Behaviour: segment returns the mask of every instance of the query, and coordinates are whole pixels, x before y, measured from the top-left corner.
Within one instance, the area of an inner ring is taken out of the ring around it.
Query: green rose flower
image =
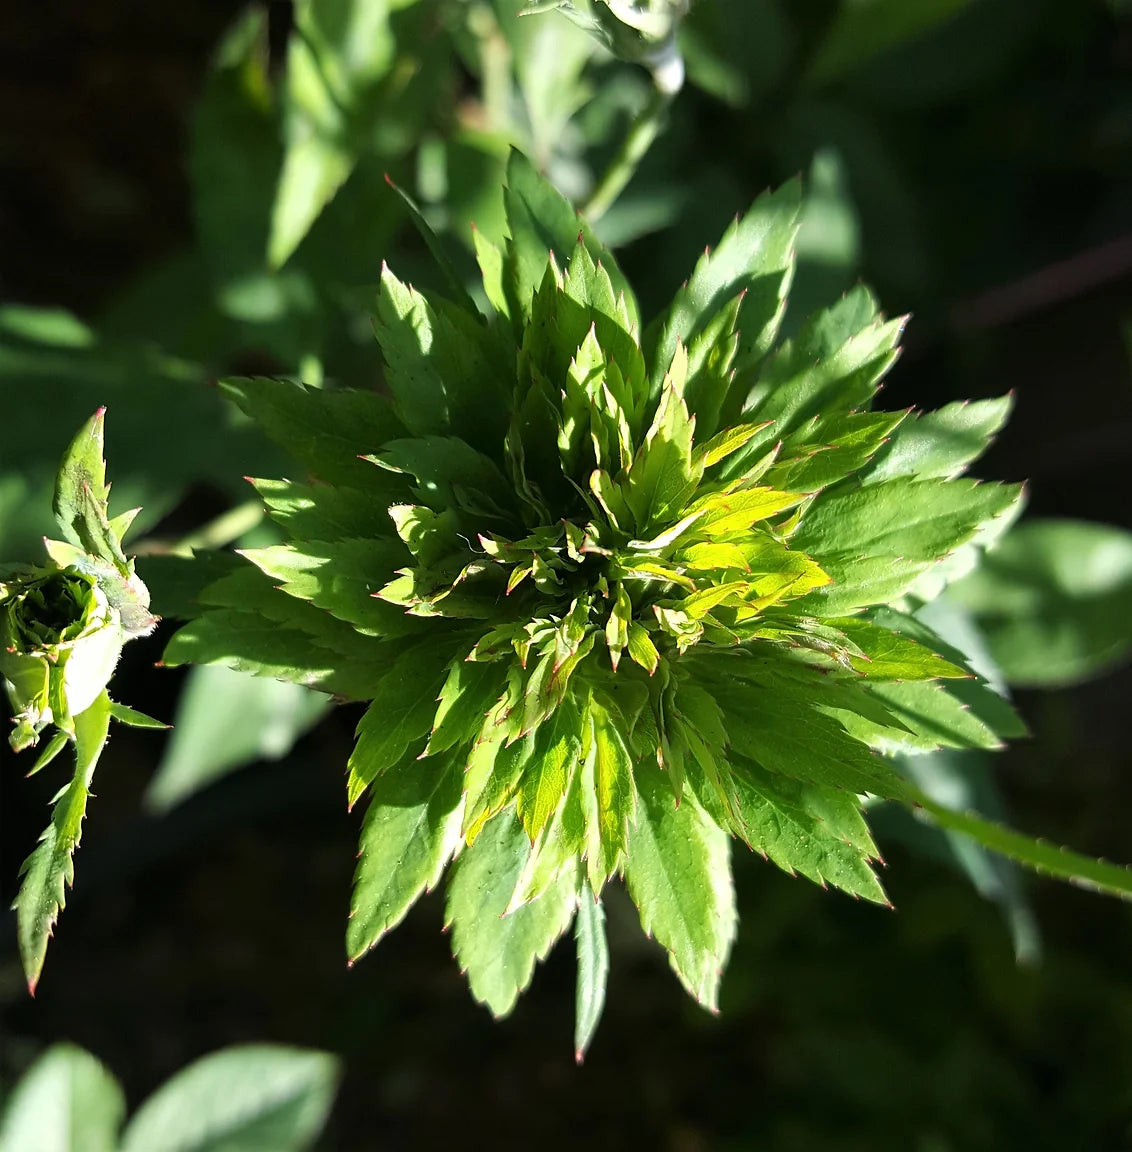
[[[110,681],[126,638],[119,615],[93,577],[73,570],[29,569],[26,574],[0,584],[0,668],[15,715],[15,728],[10,737],[11,747],[18,752],[36,743],[43,729],[52,722],[68,733],[74,732],[73,717],[87,710]]]

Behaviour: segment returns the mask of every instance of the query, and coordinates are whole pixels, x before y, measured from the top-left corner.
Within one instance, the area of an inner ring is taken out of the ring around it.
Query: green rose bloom
[[[16,752],[36,743],[42,730],[52,722],[68,733],[73,730],[73,718],[86,710],[108,684],[126,639],[119,613],[111,604],[93,576],[70,569],[38,569],[31,569],[0,585],[0,667],[16,717],[10,744]]]

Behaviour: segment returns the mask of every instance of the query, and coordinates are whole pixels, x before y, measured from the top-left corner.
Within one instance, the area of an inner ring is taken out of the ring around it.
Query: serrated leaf
[[[510,364],[496,364],[497,345],[480,318],[442,300],[432,300],[400,280],[383,265],[375,331],[386,363],[385,381],[393,397],[397,413],[414,436],[459,435],[472,444],[492,450],[505,424],[507,395],[504,383]]]
[[[588,223],[579,216],[573,206],[547,181],[539,175],[526,157],[513,149],[508,164],[504,197],[509,238],[504,258],[504,284],[512,320],[530,316],[531,301],[544,276],[549,252],[554,251],[563,256],[573,251],[580,235],[594,260],[605,268],[618,295],[623,294],[634,325],[639,327],[639,311],[634,293],[610,252],[597,240]]]
[[[667,950],[676,973],[693,998],[715,1012],[720,981],[737,925],[727,834],[717,826],[688,793],[678,807],[671,787],[659,769],[645,762],[637,765],[637,784],[641,799],[624,874],[628,890],[639,910],[642,928]]]
[[[359,633],[377,637],[400,637],[416,631],[417,625],[403,610],[380,599],[377,595],[396,569],[410,557],[399,542],[387,539],[346,539],[334,541],[303,541],[292,544],[245,550],[241,554],[274,580],[279,581],[282,592],[313,604],[354,627]]]
[[[372,699],[382,673],[381,667],[369,661],[362,662],[317,644],[309,633],[254,613],[225,609],[209,612],[185,625],[171,637],[162,659],[167,666],[187,664],[216,664],[255,675],[279,679],[357,700]]]
[[[905,680],[918,681],[939,678],[965,678],[970,673],[908,637],[900,634],[899,627],[907,618],[890,610],[885,610],[884,624],[861,618],[828,619],[826,623],[839,631],[864,653],[864,658],[850,655],[849,660],[854,670],[871,680]],[[921,631],[907,624],[909,630]]]
[[[876,483],[902,476],[911,476],[919,479],[956,477],[983,454],[1006,422],[1013,407],[1013,395],[981,401],[959,401],[934,411],[912,414],[894,431],[885,447],[859,477],[866,483]]]
[[[630,621],[628,636],[628,651],[634,662],[643,668],[651,675],[655,672],[659,664],[659,653],[647,631],[638,621]]]
[[[365,491],[371,481],[387,484],[361,456],[377,451],[383,443],[407,434],[386,400],[375,393],[349,390],[325,391],[281,380],[259,377],[222,379],[221,387],[266,435],[301,461],[312,473],[327,484],[353,486]]]
[[[692,461],[692,445],[695,423],[681,397],[687,368],[687,357],[682,345],[678,345],[653,421],[629,471],[626,499],[634,514],[638,535],[646,536],[652,528],[661,527],[680,515],[698,485],[704,469]]]
[[[835,788],[797,780],[764,770],[748,760],[732,760],[732,781],[744,826],[743,837],[752,849],[770,858],[777,866],[790,873],[798,872],[824,887],[827,882],[851,894],[880,904],[889,902],[868,861],[879,856],[859,810],[856,796]]]
[[[878,383],[896,360],[895,348],[903,327],[903,319],[887,322],[878,319],[875,302],[865,288],[854,289],[835,305],[811,317],[795,337],[785,342],[760,365],[756,375],[743,363],[737,368],[734,394],[745,396],[736,420],[770,422],[767,430],[756,436],[719,469],[726,479],[741,475],[774,442],[789,435],[815,417],[866,407],[872,401]]]
[[[606,939],[604,910],[600,900],[584,884],[579,899],[575,927],[577,962],[574,1045],[576,1062],[581,1064],[597,1029],[604,1007],[609,966],[608,944]]]
[[[329,1115],[339,1076],[338,1060],[326,1053],[274,1045],[244,1045],[230,1047],[201,1058],[171,1078],[142,1103],[123,1133],[120,1152],[260,1152],[302,1152],[313,1144]]]
[[[555,710],[552,716],[540,727],[537,753],[528,761],[516,790],[516,813],[533,844],[565,802],[567,787],[576,770],[582,747],[581,718],[573,701],[566,698]]]
[[[716,539],[732,534],[747,532],[754,524],[796,506],[806,498],[805,494],[785,492],[766,487],[757,487],[733,492],[721,492],[702,497],[692,505],[691,511],[701,513],[694,526],[694,535],[698,538]]]
[[[34,994],[44,963],[48,941],[60,910],[65,906],[67,889],[74,880],[73,854],[80,842],[81,828],[94,771],[108,735],[111,704],[104,689],[89,707],[74,717],[75,770],[71,782],[55,799],[51,821],[37,846],[21,868],[22,882],[13,906],[17,912],[17,931],[20,954],[30,993]]]
[[[485,725],[487,716],[503,689],[507,671],[506,666],[500,662],[480,662],[458,659],[453,661],[441,690],[427,749],[430,755],[469,743],[475,739]]]
[[[349,759],[348,803],[352,806],[368,785],[399,762],[406,751],[425,738],[431,729],[437,706],[437,698],[445,678],[452,645],[423,641],[403,650],[384,674],[374,694],[373,701],[358,725],[356,745]]]
[[[1026,734],[1009,704],[986,686],[973,683],[900,682],[896,683],[869,683],[869,693],[881,701],[919,740],[907,741],[903,735],[889,743],[887,747],[916,746],[930,749],[941,747],[999,750],[1003,745],[1003,737]],[[998,728],[1006,729],[1000,735]]]
[[[630,827],[637,813],[637,791],[634,779],[634,761],[627,744],[620,715],[595,694],[590,696],[586,709],[584,736],[582,744],[581,800],[585,823],[587,872],[591,889],[599,895],[605,882],[622,863],[630,843]]]
[[[359,863],[356,871],[347,934],[347,952],[354,962],[402,920],[422,892],[435,887],[460,840],[462,785],[462,761],[452,753],[418,759],[406,754],[383,774],[375,788],[361,833]]]
[[[251,481],[273,519],[294,539],[332,540],[342,538],[364,538],[390,535],[390,525],[387,507],[406,501],[409,495],[409,478],[372,468],[373,474],[365,490],[342,485],[308,484],[285,480],[255,479]]]
[[[511,510],[513,501],[509,485],[495,462],[460,438],[428,435],[415,439],[394,440],[386,444],[375,460],[379,465],[407,473],[417,480],[418,500],[439,512],[460,507],[476,495],[480,504],[489,508]]]
[[[678,292],[659,326],[652,351],[653,385],[657,393],[679,341],[687,345],[724,304],[746,289],[750,292],[750,306],[742,311],[739,325],[748,331],[747,341],[752,350],[764,350],[771,343],[781,317],[781,304],[793,258],[793,247],[801,201],[801,182],[796,180],[773,192],[762,193],[745,215],[731,225],[714,251],[705,253],[685,286]],[[759,290],[768,285],[773,287],[771,294]]]
[[[815,417],[784,442],[778,458],[762,477],[766,483],[777,488],[814,492],[854,475],[879,451],[883,451],[887,439],[905,420],[907,413],[852,412],[836,415],[826,421]]]
[[[507,1015],[532,978],[535,962],[544,958],[571,922],[577,902],[578,880],[572,872],[564,873],[539,899],[503,914],[532,847],[513,810],[509,809],[489,821],[474,843],[461,853],[448,886],[446,924],[451,927],[453,951],[470,984],[472,994],[498,1018]]]
[[[65,1043],[55,1043],[42,1054],[11,1091],[0,1127],[0,1152],[114,1152],[118,1147],[118,1133],[126,1112],[125,1096],[117,1081],[98,1060],[78,1047]]]
[[[53,504],[55,517],[66,540],[84,552],[112,566],[123,575],[129,575],[129,568],[118,538],[111,529],[107,509],[109,486],[106,482],[103,444],[105,408],[99,408],[80,430],[67,449],[57,472]]]
[[[866,605],[892,602],[914,585],[924,572],[977,536],[984,526],[1009,512],[1020,496],[1018,486],[983,484],[968,480],[922,481],[898,479],[866,487],[822,494],[806,512],[791,541],[792,546],[814,557],[834,580],[828,588],[815,590],[797,608],[821,616],[840,615]]]
[[[771,670],[753,670],[744,684],[726,677],[712,678],[710,691],[723,710],[730,745],[738,752],[766,769],[797,779],[858,793],[869,792],[892,798],[907,798],[910,789],[892,767],[852,737],[838,721],[818,710],[822,702],[820,687],[810,692],[789,682]]]
[[[111,702],[110,708],[112,718],[130,727],[154,730],[168,730],[171,726],[130,707],[116,702]]]

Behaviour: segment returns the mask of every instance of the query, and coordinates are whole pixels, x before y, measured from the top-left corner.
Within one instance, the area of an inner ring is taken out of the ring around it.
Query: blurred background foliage
[[[71,1038],[120,1073],[132,1104],[197,1055],[237,1040],[308,1044],[342,1054],[347,1076],[321,1147],[351,1149],[530,1143],[603,1147],[924,1150],[1125,1147],[1132,1136],[1132,930],[1126,906],[1018,876],[991,857],[896,812],[875,812],[896,913],[864,907],[780,875],[757,858],[736,858],[742,926],[717,1019],[687,1004],[656,953],[610,910],[614,973],[605,1021],[584,1069],[571,1064],[572,961],[555,954],[512,1019],[497,1025],[471,1001],[441,936],[435,895],[353,972],[341,958],[356,821],[344,812],[341,774],[356,716],[285,687],[208,669],[184,675],[155,668],[165,633],[128,648],[119,695],[178,726],[172,736],[123,731],[106,754],[70,905],[35,1003],[22,991],[11,916],[0,925],[0,1084],[8,1085],[48,1041]],[[223,374],[270,372],[328,386],[376,387],[382,377],[369,319],[383,259],[419,283],[435,274],[386,174],[408,191],[470,272],[473,226],[492,237],[502,228],[499,188],[508,147],[521,146],[579,203],[592,190],[651,91],[647,72],[616,60],[560,14],[518,17],[518,0],[310,0],[245,6],[226,0],[172,7],[96,0],[7,12],[0,30],[0,554],[38,557],[58,454],[97,404],[109,405],[107,451],[118,508],[144,504],[134,539],[159,612],[179,610],[178,556],[266,534],[242,477],[286,467],[209,385]],[[599,224],[651,313],[683,279],[703,244],[762,189],[803,172],[808,196],[791,321],[864,278],[890,312],[915,314],[885,401],[893,408],[1015,393],[1016,412],[980,472],[1031,481],[1029,518],[949,598],[949,633],[1010,685],[1034,735],[995,758],[965,752],[916,759],[923,787],[1084,851],[1127,861],[1132,788],[1127,716],[1132,640],[1132,518],[1126,498],[1132,427],[1132,13],[1118,0],[697,0],[680,34],[688,80],[641,169]],[[4,759],[0,894],[8,902],[54,786]]]

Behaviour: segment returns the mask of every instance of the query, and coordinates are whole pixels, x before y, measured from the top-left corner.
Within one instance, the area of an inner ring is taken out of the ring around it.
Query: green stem
[[[654,86],[649,99],[634,120],[621,146],[595,189],[582,209],[583,215],[592,223],[600,219],[616,200],[635,173],[640,163],[662,128],[665,114],[672,99],[672,94]]]
[[[1132,869],[1085,856],[1043,841],[1033,839],[983,819],[974,813],[955,811],[937,803],[921,794],[916,801],[941,827],[964,833],[985,847],[1032,869],[1086,888],[1132,900]]]

